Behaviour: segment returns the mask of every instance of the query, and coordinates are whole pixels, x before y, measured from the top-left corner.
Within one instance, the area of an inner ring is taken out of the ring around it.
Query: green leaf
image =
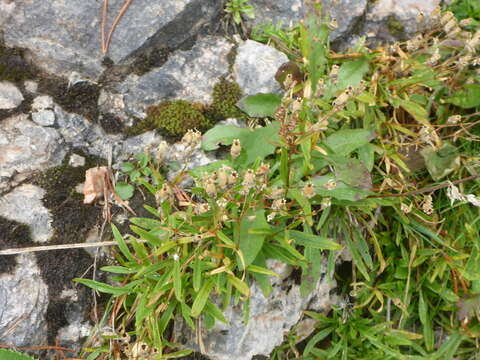
[[[251,231],[267,229],[270,227],[265,218],[265,212],[263,209],[253,212],[253,209],[250,209],[240,222],[239,246],[244,258],[245,266],[250,265],[255,259],[262,248],[264,241],[265,235],[254,233]],[[239,267],[242,271],[244,269],[239,261]],[[253,215],[254,219],[250,219]]]
[[[12,350],[6,349],[0,349],[0,359],[5,360],[35,360],[34,358],[29,356],[30,355],[20,353]]]
[[[129,217],[130,222],[134,224],[149,230],[152,229],[162,227],[164,224],[160,221],[154,219],[148,218],[131,217],[130,219]]]
[[[130,184],[123,182],[117,182],[115,186],[115,191],[118,196],[123,200],[127,200],[131,198],[133,195],[134,191],[134,187]]]
[[[228,324],[228,322],[221,310],[213,303],[209,300],[207,300],[207,302],[205,306],[205,312],[207,313],[216,319],[226,324]]]
[[[121,171],[126,172],[130,172],[134,170],[135,168],[134,164],[130,162],[123,162],[121,166]]]
[[[262,159],[274,152],[276,145],[279,141],[279,137],[278,133],[280,124],[277,120],[266,126],[252,130],[228,125],[216,126],[208,131],[203,135],[202,148],[206,151],[210,151],[218,149],[220,144],[231,145],[233,140],[238,138],[241,142],[242,152],[245,151],[247,155],[246,165],[252,164],[258,158]]]
[[[256,273],[273,276],[279,276],[278,274],[266,268],[255,265],[249,265],[248,267],[247,265],[247,270],[251,272]]]
[[[143,239],[154,245],[160,246],[162,243],[161,239],[156,235],[150,232],[146,231],[145,230],[134,225],[130,225],[131,230],[138,235]]]
[[[131,291],[132,283],[129,284],[129,286],[121,287],[116,287],[106,284],[89,279],[77,278],[76,278],[72,280],[79,283],[80,283],[91,288],[99,291],[105,293],[111,294],[115,296],[118,296],[129,293]]]
[[[174,262],[173,271],[173,280],[174,290],[175,296],[179,302],[182,302],[183,297],[182,292],[182,283],[180,265],[180,260],[175,260],[174,258],[173,264]]]
[[[255,95],[246,96],[238,101],[237,106],[243,111],[252,117],[274,117],[277,108],[281,102],[281,96],[276,94],[269,94],[259,93]]]
[[[197,255],[194,261],[193,270],[193,287],[196,292],[198,292],[201,286],[202,280],[202,262],[199,256]]]
[[[117,227],[113,224],[111,224],[112,232],[114,236],[115,239],[118,243],[119,248],[122,253],[127,259],[128,260],[132,262],[136,262],[136,261],[129,249],[125,241],[119,231]]]
[[[426,147],[421,150],[420,153],[424,159],[427,169],[434,180],[436,181],[440,180],[451,173],[459,168],[460,164],[460,156],[456,147],[448,143],[444,143],[440,149],[438,150],[431,146]]]
[[[426,109],[420,105],[412,101],[408,100],[401,99],[397,99],[401,107],[411,115],[415,120],[424,125],[425,125],[429,126],[430,124],[428,118],[428,114]]]
[[[191,316],[196,318],[200,315],[203,309],[204,308],[209,297],[215,283],[211,280],[209,280],[205,282],[195,298],[194,303],[193,301]]]
[[[330,239],[316,235],[310,234],[303,232],[295,230],[289,230],[287,236],[295,241],[299,245],[325,250],[341,250],[342,246],[336,242]]]
[[[365,198],[370,195],[370,192],[359,188],[355,188],[341,182],[337,182],[335,188],[331,189],[327,189],[325,186],[328,182],[333,180],[336,181],[335,177],[331,175],[326,176],[317,176],[312,178],[312,182],[315,186],[315,193],[324,197],[331,197],[340,200],[345,200],[354,202]]]
[[[361,129],[343,129],[345,130],[340,130],[327,137],[324,142],[336,155],[340,155],[345,156],[356,150],[361,147],[367,144],[376,137],[375,132],[369,130]]]
[[[340,161],[333,160],[334,165],[335,169],[335,173],[337,180],[342,182],[348,185],[356,188],[360,188],[366,190],[372,190],[372,178],[370,173],[365,166],[363,162],[357,159],[350,158],[350,159],[345,158]]]
[[[120,266],[105,266],[100,268],[100,270],[107,272],[108,272],[120,274],[130,274],[135,273],[138,271],[135,269],[131,269],[126,267]]]
[[[228,280],[239,292],[248,297],[250,294],[250,289],[248,285],[243,281],[232,275],[228,274],[227,277]]]
[[[310,339],[305,347],[303,354],[303,356],[308,356],[309,354],[316,345],[319,342],[327,337],[334,329],[333,327],[329,327],[327,328],[322,330],[318,332]]]
[[[365,75],[369,70],[369,63],[368,58],[364,56],[358,59],[351,61],[343,63],[340,67],[338,75],[338,80],[336,86],[335,84],[331,90],[334,93],[338,91],[346,88],[351,85],[352,86],[358,85]]]
[[[453,104],[459,107],[468,109],[473,108],[480,106],[480,84],[465,84],[460,90],[455,92],[453,96],[446,99],[445,98],[445,102]]]

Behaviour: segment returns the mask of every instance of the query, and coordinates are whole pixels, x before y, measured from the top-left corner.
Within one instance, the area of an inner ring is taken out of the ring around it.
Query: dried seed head
[[[336,98],[332,103],[333,106],[336,107],[343,107],[347,102],[351,94],[347,89]]]
[[[228,177],[228,185],[235,185],[238,179],[238,173],[236,171],[232,171]]]
[[[337,184],[335,180],[333,179],[330,180],[322,186],[324,186],[327,190],[334,190],[336,188]]]
[[[157,203],[160,203],[167,200],[172,200],[173,193],[170,187],[167,183],[164,183],[161,188],[161,189],[156,192],[155,196]]]
[[[199,131],[191,129],[189,129],[185,134],[182,139],[182,143],[186,146],[193,146],[197,145],[201,138],[201,134]]]
[[[422,210],[425,214],[430,215],[433,213],[433,199],[431,195],[425,195],[424,198],[422,205]]]
[[[447,37],[452,39],[458,37],[459,35],[462,31],[460,27],[459,26],[455,26],[452,30],[448,32]]]
[[[293,79],[293,75],[290,73],[289,72],[286,76],[284,82],[283,80],[283,85],[286,90],[290,89],[295,86],[296,82]]]
[[[336,18],[332,18],[328,25],[329,29],[333,31],[334,29],[335,31],[338,27],[338,22]]]
[[[462,57],[460,57],[456,63],[458,67],[462,68],[467,67],[470,63],[471,59],[472,61],[472,56],[469,54],[466,55]]]
[[[405,214],[406,214],[410,213],[413,207],[413,203],[409,204],[411,205],[406,205],[405,203],[401,203],[401,211]]]
[[[427,62],[427,65],[432,65],[432,66],[437,64],[437,63],[441,58],[440,52],[438,47],[434,53],[431,57]]]
[[[460,115],[456,114],[458,115],[453,115],[448,118],[447,120],[447,124],[456,124],[460,122],[461,120],[461,115]]]
[[[245,173],[244,175],[244,179],[242,183],[243,186],[249,189],[253,187],[255,184],[255,174],[253,170],[252,169],[248,169]]]
[[[217,204],[219,207],[223,209],[224,208],[228,205],[228,201],[224,198],[220,198],[222,199],[217,200]]]
[[[476,57],[478,58],[473,59],[471,63],[471,65],[476,66],[480,66],[480,57]]]
[[[273,199],[278,199],[283,196],[285,190],[282,188],[277,187],[273,187],[270,189],[270,193],[268,197],[268,198]]]
[[[315,132],[324,131],[328,129],[328,120],[326,119],[320,119],[319,121],[311,126],[310,129],[311,132]]]
[[[165,141],[161,141],[157,148],[156,155],[158,162],[163,162],[167,153],[169,149],[169,146],[167,142]]]
[[[217,190],[214,182],[213,179],[209,179],[205,184],[205,190],[208,196],[213,197],[215,197],[217,193]]]
[[[219,169],[218,174],[218,184],[221,189],[225,189],[227,187],[228,183],[228,172],[227,167],[223,166],[223,167]]]
[[[272,210],[280,211],[281,210],[285,210],[286,208],[286,200],[282,198],[281,199],[277,199],[273,201],[272,206],[271,205]]]
[[[424,13],[420,11],[417,16],[416,19],[418,23],[423,23],[425,21],[425,17]]]
[[[459,22],[459,25],[462,27],[467,27],[473,23],[473,19],[471,18],[466,18],[468,19],[464,19]]]
[[[195,211],[197,215],[200,215],[205,213],[209,211],[210,209],[210,207],[208,203],[200,203],[195,205]]]
[[[292,102],[292,112],[297,112],[301,110],[302,106],[302,100],[298,98]]]
[[[233,158],[237,158],[240,155],[241,151],[241,144],[239,139],[234,139],[232,143],[230,153]]]
[[[457,28],[457,21],[455,17],[454,17],[451,19],[443,25],[444,32],[448,35],[456,26]]]
[[[266,220],[268,221],[266,222],[271,222],[275,217],[278,214],[275,212],[273,212],[268,215],[267,216]]]
[[[321,202],[321,209],[324,210],[326,208],[331,206],[331,198],[327,197],[325,198],[323,198]]]
[[[324,94],[325,88],[325,80],[322,78],[321,77],[318,81],[315,95],[316,97],[320,97]]]
[[[450,11],[444,12],[440,19],[440,23],[443,27],[444,26],[453,19],[455,19],[455,18],[454,14]],[[436,9],[435,9],[434,12],[438,10]],[[432,14],[433,16],[433,13]]]
[[[259,175],[263,175],[267,174],[270,168],[270,165],[262,162],[262,163],[256,171],[256,174]]]
[[[303,196],[308,199],[310,199],[316,195],[315,192],[315,188],[313,184],[312,183],[308,183],[303,187],[302,192]]]

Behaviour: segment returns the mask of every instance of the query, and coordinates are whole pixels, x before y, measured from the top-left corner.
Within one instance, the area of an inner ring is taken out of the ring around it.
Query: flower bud
[[[234,139],[232,143],[230,153],[233,158],[237,158],[240,155],[241,151],[241,144],[239,139]]]

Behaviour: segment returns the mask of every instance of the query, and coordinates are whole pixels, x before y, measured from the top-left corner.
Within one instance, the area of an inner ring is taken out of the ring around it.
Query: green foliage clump
[[[240,88],[238,84],[234,82],[231,82],[225,79],[221,79],[220,81],[215,84],[212,95],[213,101],[209,109],[210,116],[215,120],[219,121],[218,120],[227,118],[234,117],[238,118],[243,116],[242,112],[236,107],[236,103],[240,100],[242,93]]]
[[[130,132],[139,133],[150,130],[157,129],[165,132],[170,136],[176,137],[181,136],[191,129],[204,129],[211,125],[210,120],[203,114],[204,107],[202,104],[189,102],[184,100],[171,100],[164,101],[157,105],[147,108],[147,118],[134,127]]]
[[[12,350],[4,349],[0,349],[0,358],[3,360],[35,360],[35,359],[25,354],[20,353]]]

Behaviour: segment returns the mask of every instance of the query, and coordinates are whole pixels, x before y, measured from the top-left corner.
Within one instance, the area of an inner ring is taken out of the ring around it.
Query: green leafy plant
[[[12,350],[4,349],[0,349],[0,358],[3,360],[34,360],[34,358],[28,355],[17,352]]]
[[[224,151],[223,159],[187,172],[183,165],[174,180],[168,181],[160,174],[166,166],[160,150],[123,168],[124,176],[156,197],[156,207],[144,205],[151,217],[131,218],[130,232],[122,235],[113,225],[113,234],[118,244],[117,265],[102,268],[114,274],[115,285],[78,278],[78,282],[112,295],[116,328],[108,341],[118,341],[124,334],[135,335],[135,344],[146,343],[150,355],[165,358],[183,355],[189,351],[176,352],[170,329],[175,318],[182,319],[193,329],[198,329],[200,318],[207,328],[226,321],[222,313],[228,306],[248,300],[252,282],[256,282],[267,297],[271,292],[270,276],[276,276],[267,266],[267,259],[276,259],[293,266],[299,271],[302,296],[314,290],[319,278],[318,263],[326,256],[329,276],[336,276],[344,305],[328,314],[306,314],[318,323],[303,352],[304,358],[341,358],[438,359],[469,358],[478,352],[479,323],[477,319],[480,288],[478,236],[480,229],[479,169],[480,105],[477,101],[480,31],[470,23],[459,23],[451,13],[438,14],[437,22],[428,34],[372,51],[359,44],[342,55],[332,52],[329,45],[330,20],[311,10],[292,43],[282,45],[292,52],[292,62],[303,76],[295,78],[287,73],[281,79],[285,95],[262,94],[242,98],[237,104],[248,116],[263,118],[254,129],[217,125],[202,136],[190,130],[182,140],[187,150]],[[334,273],[340,252],[352,263],[347,274]],[[293,334],[284,348],[300,357]],[[180,183],[190,176],[193,186],[181,189]],[[243,308],[248,320],[248,305]],[[282,350],[274,354],[280,359]],[[452,33],[459,36],[451,41]]]
[[[250,0],[230,0],[226,3],[224,11],[230,14],[236,24],[240,24],[242,21],[242,17],[245,16],[252,19],[255,17],[254,9],[255,10],[254,6],[249,4]]]

